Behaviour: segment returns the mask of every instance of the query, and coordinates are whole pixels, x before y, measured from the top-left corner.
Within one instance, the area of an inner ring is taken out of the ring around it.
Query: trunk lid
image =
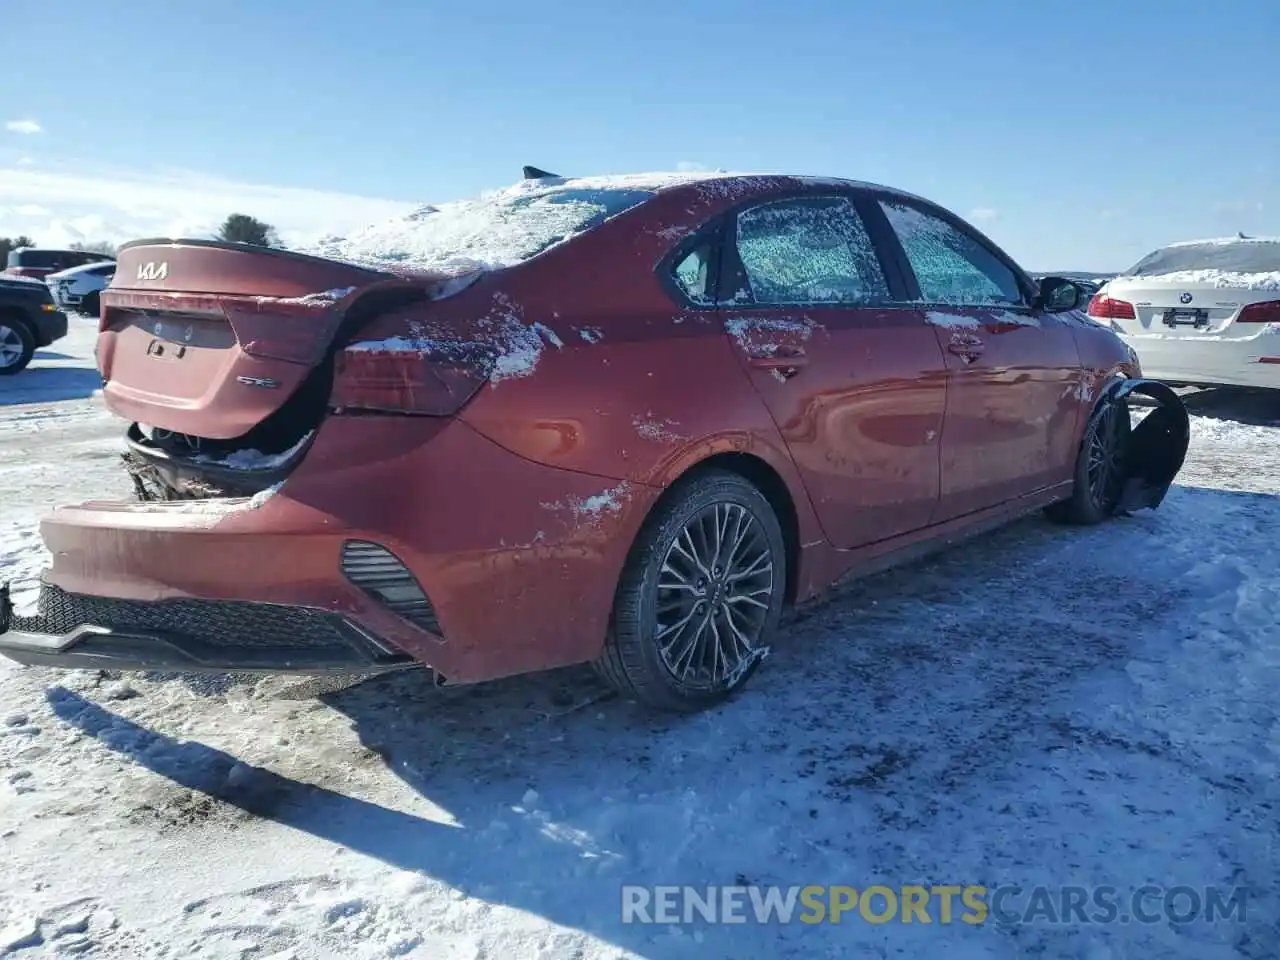
[[[374,287],[420,289],[432,279],[425,275],[412,278],[287,251],[218,242],[153,240],[131,243],[120,249],[114,279],[102,293],[101,331],[97,353],[107,406],[118,415],[166,431],[199,438],[224,440],[242,437],[286,405],[325,358],[352,301]]]

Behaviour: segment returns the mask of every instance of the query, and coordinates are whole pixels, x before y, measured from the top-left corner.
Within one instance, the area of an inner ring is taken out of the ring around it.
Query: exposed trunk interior
[[[253,496],[282,481],[302,459],[312,436],[326,414],[333,375],[332,353],[310,372],[299,388],[276,410],[241,436],[229,439],[209,439],[137,423],[131,424],[126,435],[127,451],[122,455],[139,500],[147,501]]]

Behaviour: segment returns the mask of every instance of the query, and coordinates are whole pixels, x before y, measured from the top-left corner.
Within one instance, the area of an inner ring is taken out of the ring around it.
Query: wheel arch
[[[20,322],[33,339],[38,339],[39,332],[33,319],[27,311],[15,304],[0,305],[0,319]]]
[[[774,511],[782,531],[786,551],[787,571],[784,602],[788,606],[795,602],[800,581],[800,563],[802,539],[801,517],[795,494],[781,472],[765,458],[752,453],[733,450],[722,450],[683,464],[679,473],[671,477],[662,492],[651,504],[634,538],[638,542],[641,532],[659,515],[662,508],[681,492],[690,480],[716,470],[735,474],[753,485],[766,499]]]
[[[1126,400],[1131,395],[1143,396],[1155,402],[1156,407],[1131,430],[1125,453],[1125,484],[1118,509],[1128,512],[1160,505],[1184,463],[1189,448],[1190,420],[1181,397],[1165,383],[1154,380],[1116,376],[1103,388],[1089,414],[1084,435],[1088,434],[1087,427],[1106,405]]]

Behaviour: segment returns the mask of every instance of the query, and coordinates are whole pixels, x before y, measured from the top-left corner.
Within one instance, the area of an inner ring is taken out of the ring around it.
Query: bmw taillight
[[[1280,301],[1268,301],[1248,305],[1242,310],[1237,318],[1236,323],[1280,323]]]
[[[1126,301],[1112,298],[1104,294],[1100,293],[1093,296],[1087,308],[1087,314],[1091,317],[1098,319],[1136,319],[1136,314],[1133,305]]]
[[[484,344],[463,342],[413,341],[403,337],[372,344],[357,344],[337,351],[330,405],[336,412],[356,411],[443,416],[451,415],[463,407],[490,378],[495,366],[495,351]]]

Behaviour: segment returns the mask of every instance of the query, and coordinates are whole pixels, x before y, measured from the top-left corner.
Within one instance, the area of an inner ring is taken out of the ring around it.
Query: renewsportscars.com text
[[[1247,892],[1241,888],[1150,885],[1129,889],[1106,886],[996,886],[950,884],[924,885],[908,884],[897,887],[873,885],[862,888],[844,885],[742,886],[623,886],[621,893],[622,923],[663,924],[764,924],[864,922],[872,924],[903,923],[979,925],[993,921],[1003,924],[1140,924],[1245,921]]]

